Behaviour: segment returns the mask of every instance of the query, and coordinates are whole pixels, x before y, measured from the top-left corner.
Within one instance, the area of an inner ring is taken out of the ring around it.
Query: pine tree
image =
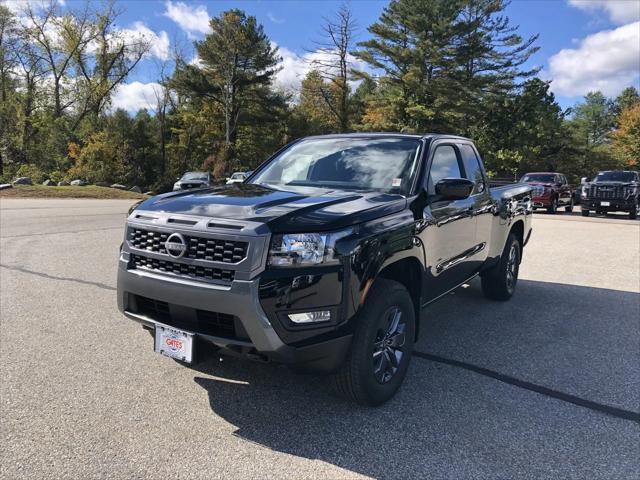
[[[273,46],[254,16],[247,16],[242,10],[233,9],[222,13],[210,21],[212,33],[207,34],[203,40],[195,44],[201,65],[181,65],[177,67],[173,85],[182,95],[214,102],[222,112],[224,136],[221,149],[217,152],[223,162],[230,161],[232,165],[237,161],[236,143],[240,126],[247,121],[246,115],[250,106],[254,111],[262,108],[267,109],[273,98],[270,94],[270,85],[279,68],[278,63],[277,47]]]

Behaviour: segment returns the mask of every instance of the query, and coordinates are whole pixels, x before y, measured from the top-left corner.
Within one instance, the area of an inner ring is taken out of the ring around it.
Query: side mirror
[[[584,184],[588,182],[588,178],[586,177],[582,177],[581,180],[581,184]]]
[[[436,184],[435,189],[437,195],[440,195],[442,200],[458,200],[468,198],[473,190],[475,184],[471,180],[460,178],[446,178],[441,180]]]

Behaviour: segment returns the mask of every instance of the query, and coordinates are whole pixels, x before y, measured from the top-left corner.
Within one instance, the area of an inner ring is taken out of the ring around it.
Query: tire
[[[555,196],[552,200],[551,204],[548,208],[547,206],[547,212],[550,214],[555,214],[557,213],[558,205],[558,201],[556,197]]]
[[[588,217],[590,213],[590,211],[585,209],[582,209],[581,211],[581,215],[584,217]]]
[[[565,207],[565,211],[569,213],[570,213],[573,211],[574,205],[574,201],[573,196],[570,201],[570,204]]]
[[[629,218],[633,220],[637,219],[639,214],[640,214],[640,203],[639,201],[636,205],[636,209],[629,212]]]
[[[406,288],[398,282],[386,279],[377,279],[369,292],[364,306],[357,315],[357,324],[350,353],[344,365],[331,379],[336,391],[342,396],[366,406],[377,406],[387,401],[393,397],[402,383],[409,365],[413,348],[415,333],[415,315],[413,302]]]
[[[515,234],[511,233],[508,238],[498,264],[483,273],[481,277],[481,283],[483,292],[486,297],[495,300],[505,301],[510,299],[513,295],[517,284],[522,248],[520,242]]]

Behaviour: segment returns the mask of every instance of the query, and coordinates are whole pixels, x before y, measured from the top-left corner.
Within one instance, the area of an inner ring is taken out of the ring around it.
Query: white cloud
[[[595,12],[602,10],[608,13],[610,21],[619,24],[624,24],[636,21],[640,19],[640,1],[636,0],[569,0],[569,4],[584,11]]]
[[[285,47],[279,47],[279,53],[282,58],[281,69],[276,76],[275,81],[276,85],[288,91],[298,91],[300,87],[301,82],[309,72],[314,69],[314,62],[325,62],[331,59],[331,54],[326,51],[318,50],[313,52],[309,52],[299,55]],[[348,60],[353,68],[361,70],[365,69],[364,63],[359,61],[350,54]],[[350,82],[352,89],[360,82]],[[315,68],[318,68],[316,63]]]
[[[182,2],[174,2],[169,0],[164,3],[166,9],[163,15],[169,18],[179,25],[181,29],[187,33],[191,38],[194,33],[206,34],[210,31],[209,22],[210,18],[205,5],[189,5]]]
[[[159,34],[147,27],[143,22],[137,21],[129,28],[120,30],[126,43],[134,43],[142,40],[150,43],[151,47],[147,55],[149,57],[155,57],[161,60],[167,60],[169,57],[169,48],[170,44],[168,34],[164,31],[160,31]]]
[[[29,6],[34,10],[39,10],[47,8],[49,4],[48,0],[0,0],[0,5],[4,6],[14,13],[19,13]],[[64,7],[66,3],[65,0],[57,0],[57,4]]]
[[[281,24],[285,23],[285,19],[283,18],[276,17],[272,12],[268,12],[267,15],[268,19],[272,22],[277,24]]]
[[[162,93],[162,89],[161,85],[155,82],[147,83],[143,83],[137,81],[129,83],[123,83],[117,86],[112,97],[111,110],[121,108],[131,113],[135,112],[143,108],[152,110],[156,108],[157,98]]]
[[[586,94],[590,91],[599,90],[609,96],[618,94],[623,88],[636,82],[640,77],[640,22],[636,22],[611,30],[602,31],[586,37],[582,40],[576,49],[563,49],[549,59],[550,70],[543,73],[552,80],[551,89],[557,94],[569,96],[577,96]]]

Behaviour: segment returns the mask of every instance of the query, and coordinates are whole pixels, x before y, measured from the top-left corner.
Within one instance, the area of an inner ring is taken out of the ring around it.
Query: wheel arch
[[[401,284],[406,288],[410,295],[414,306],[415,320],[415,337],[417,340],[418,336],[420,323],[421,301],[423,275],[424,267],[416,257],[406,257],[384,267],[375,278],[383,278],[396,281]]]
[[[514,234],[519,241],[521,250],[523,249],[524,243],[524,221],[518,220],[511,226],[508,237],[505,241],[505,246],[508,239],[509,235]],[[521,259],[522,257],[522,250],[521,252]]]

